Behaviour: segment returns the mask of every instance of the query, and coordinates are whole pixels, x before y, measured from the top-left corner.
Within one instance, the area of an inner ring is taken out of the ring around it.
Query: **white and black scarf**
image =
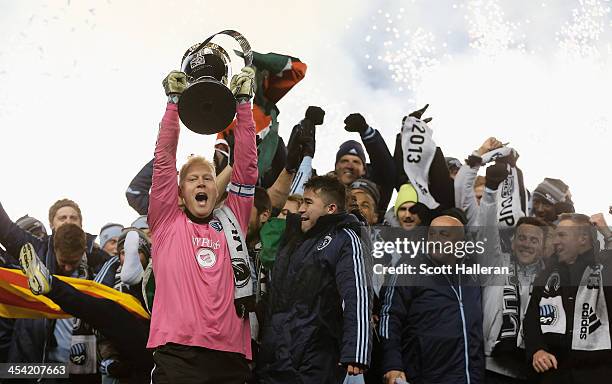
[[[529,300],[530,295],[530,291],[533,281],[537,275],[544,267],[544,263],[540,260],[533,264],[529,265],[521,265],[514,261],[509,264],[510,272],[506,279],[503,291],[502,304],[502,323],[497,341],[507,346],[511,351],[518,346],[524,348],[521,332],[524,317]]]
[[[522,171],[517,167],[508,164],[508,177],[502,182],[497,190],[497,199],[498,225],[501,229],[514,227],[520,217],[526,216],[527,212],[527,195],[523,179]],[[516,153],[515,150],[509,147],[502,147],[485,153],[482,157],[482,165]]]
[[[593,351],[611,349],[611,344],[607,304],[605,298],[601,264],[587,266],[584,271],[577,291],[574,310],[572,342],[572,350]],[[543,334],[550,333],[565,334],[568,320],[563,305],[561,293],[561,278],[558,272],[553,271],[549,277],[544,288],[546,297],[542,297],[539,304],[540,314],[540,325]]]
[[[237,220],[233,212],[226,205],[214,210],[214,215],[218,218],[221,223],[228,245],[234,276],[235,288],[234,299],[238,300],[254,296],[254,290],[251,278],[251,274],[252,268],[244,236],[241,230]]]
[[[436,152],[436,145],[432,137],[433,131],[425,122],[409,115],[403,122],[401,136],[401,144],[403,156],[403,163],[404,171],[417,192],[419,201],[431,209],[437,208],[439,204],[432,195],[429,190],[429,171]]]

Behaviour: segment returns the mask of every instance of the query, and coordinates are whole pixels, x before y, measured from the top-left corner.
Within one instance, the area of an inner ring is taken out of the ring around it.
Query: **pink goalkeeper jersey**
[[[176,162],[176,152],[179,134],[179,119],[176,105],[169,103],[162,121],[155,150],[154,168],[148,215],[148,222],[153,233],[152,248],[153,265],[156,287],[149,338],[147,348],[153,348],[170,342],[183,345],[198,346],[216,350],[240,353],[251,359],[250,333],[249,321],[241,319],[237,316],[234,304],[234,278],[228,246],[219,221],[214,218],[207,224],[192,223],[178,207],[178,192]],[[228,197],[225,203],[235,215],[243,232],[246,233],[253,200],[254,185],[257,179],[257,155],[254,126],[250,102],[237,106],[237,128],[235,132],[235,160]]]

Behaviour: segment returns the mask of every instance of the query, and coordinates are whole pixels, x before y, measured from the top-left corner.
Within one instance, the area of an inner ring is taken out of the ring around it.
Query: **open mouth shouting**
[[[210,213],[214,207],[214,203],[212,196],[209,195],[209,192],[199,191],[195,193],[195,194],[188,207],[189,211],[197,217],[202,218],[207,217]],[[213,204],[209,204],[212,202]]]
[[[198,202],[203,204],[204,205],[207,203],[208,199],[208,194],[205,192],[198,192],[195,197],[195,200]]]

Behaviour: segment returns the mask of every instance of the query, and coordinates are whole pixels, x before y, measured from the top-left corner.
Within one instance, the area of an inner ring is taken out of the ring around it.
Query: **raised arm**
[[[455,202],[455,206],[463,210],[466,214],[468,221],[468,226],[478,226],[479,206],[475,196],[474,187],[475,182],[480,165],[463,164],[456,175],[454,180]]]
[[[350,114],[344,121],[345,125],[345,130],[349,132],[358,132],[360,135],[370,160],[370,168],[368,174],[368,178],[375,183],[380,186],[380,200],[378,206],[379,217],[382,218],[387,208],[392,195],[395,184],[395,178],[388,175],[396,175],[396,166],[388,147],[379,131],[369,126],[364,117],[358,113]]]
[[[503,163],[497,163],[488,167],[486,173],[485,190],[480,204],[478,221],[479,225],[478,237],[484,242],[484,253],[478,255],[479,262],[487,266],[498,266],[506,264],[510,261],[505,259],[502,251],[497,218],[497,190],[499,186],[508,175],[507,165]],[[502,276],[497,275],[483,276],[483,278],[491,284],[495,281],[503,280]]]
[[[152,231],[161,224],[180,212],[178,205],[178,191],[176,161],[176,154],[180,128],[177,103],[181,93],[186,87],[186,76],[183,72],[173,71],[166,78],[163,83],[166,93],[169,97],[165,113],[160,124],[155,150],[152,183],[148,213],[148,220]]]
[[[308,180],[312,173],[312,159],[314,156],[316,143],[315,138],[316,126],[323,124],[325,112],[322,108],[315,106],[309,106],[305,114],[305,118],[298,124],[293,127],[287,146],[287,159],[285,167],[273,185],[268,189],[268,193],[272,202],[272,206],[279,209],[283,207],[289,194],[298,193],[303,194],[303,186]]]
[[[8,262],[18,264],[18,260],[14,259],[19,253],[22,246],[28,242],[32,243],[36,248],[40,241],[40,240],[18,226],[11,220],[0,202],[0,242],[5,248],[7,252],[6,256],[10,257],[9,258]]]
[[[246,233],[254,196],[254,188],[258,178],[257,153],[255,134],[255,127],[250,100],[254,92],[254,69],[245,66],[240,73],[234,76],[231,83],[231,88],[237,99],[237,108],[236,127],[234,132],[235,138],[235,143],[233,151],[234,158],[230,180],[228,197],[226,203],[236,217],[243,232]]]
[[[141,215],[147,215],[149,202],[149,192],[152,184],[153,166],[153,158],[145,165],[131,181],[125,193],[129,205]]]

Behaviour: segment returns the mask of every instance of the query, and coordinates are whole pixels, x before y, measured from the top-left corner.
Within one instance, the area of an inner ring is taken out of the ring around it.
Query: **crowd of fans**
[[[393,155],[379,132],[357,112],[345,117],[345,129],[356,137],[339,145],[333,171],[312,169],[317,127],[324,123],[324,109],[310,105],[285,140],[279,135],[276,103],[305,77],[306,65],[291,56],[255,53],[252,67],[245,67],[229,84],[238,104],[235,121],[218,135],[211,160],[193,155],[177,172],[176,155],[179,133],[178,101],[188,83],[186,73],[173,71],[162,81],[168,100],[157,138],[154,156],[127,186],[126,199],[137,213],[130,225],[109,222],[97,236],[83,232],[80,205],[69,199],[60,199],[49,208],[49,232],[40,220],[27,216],[11,221],[0,204],[0,261],[5,268],[24,270],[32,294],[45,296],[73,318],[0,318],[0,361],[15,363],[65,363],[70,379],[43,379],[43,382],[104,383],[481,383],[557,383],[608,382],[612,371],[610,266],[606,250],[612,246],[612,234],[601,213],[590,215],[575,213],[569,186],[559,179],[546,178],[530,192],[524,184],[517,151],[491,136],[462,160],[446,156],[434,143],[425,107],[399,120]],[[410,261],[430,266],[486,264],[507,267],[509,274],[487,276],[469,284],[458,274],[422,276],[377,275],[372,272],[374,262],[394,267],[406,260],[395,251],[373,258],[374,243],[399,237],[457,242],[470,238],[484,239],[485,253],[460,257],[442,250],[415,254]],[[91,296],[60,276],[91,280],[136,298],[150,318],[139,317],[111,298]]]

